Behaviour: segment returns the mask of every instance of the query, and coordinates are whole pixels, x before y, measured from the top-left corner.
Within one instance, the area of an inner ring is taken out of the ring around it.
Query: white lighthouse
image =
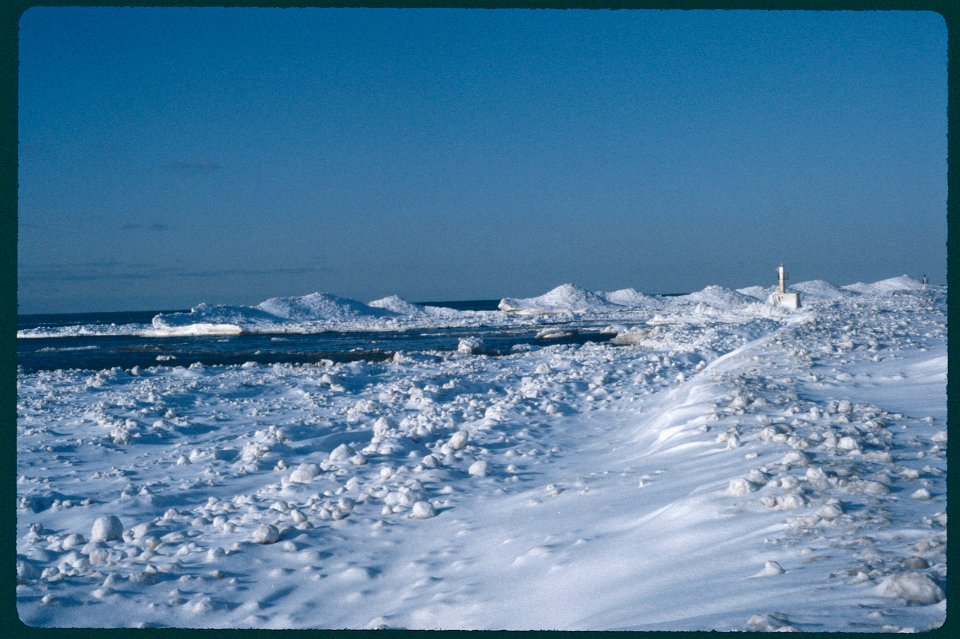
[[[782,263],[777,269],[778,275],[778,290],[769,297],[768,302],[780,306],[794,310],[800,308],[800,303],[799,294],[795,292],[787,292],[785,282],[789,278]]]

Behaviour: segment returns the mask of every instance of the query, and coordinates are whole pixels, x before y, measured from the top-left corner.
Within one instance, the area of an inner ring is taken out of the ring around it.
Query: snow
[[[610,292],[600,293],[600,297],[607,302],[623,306],[634,308],[642,308],[656,304],[655,298],[641,293],[632,288],[627,288]]]
[[[788,290],[801,293],[804,301],[809,301],[813,299],[824,300],[832,300],[854,296],[857,294],[853,291],[839,287],[831,283],[821,280],[812,280],[791,285]]]
[[[886,580],[883,590],[884,594],[901,598],[908,602],[923,605],[936,604],[945,599],[944,590],[926,575],[914,572],[905,572],[893,576]]]
[[[756,303],[756,299],[737,291],[720,286],[712,285],[700,291],[681,296],[681,299],[696,303],[700,303],[717,308],[726,309],[731,307],[742,306]]]
[[[369,302],[369,306],[373,308],[384,309],[398,314],[415,315],[422,313],[424,309],[398,296],[394,295]]]
[[[326,293],[315,293],[305,296],[272,298],[261,303],[256,307],[285,320],[306,321],[318,319],[347,318],[362,316],[391,316],[392,311],[374,307],[349,299]]]
[[[119,518],[113,515],[99,517],[94,523],[90,535],[91,542],[106,542],[116,540],[121,538],[123,533],[123,526]],[[73,547],[77,542],[76,535],[69,535],[65,541],[69,541],[68,547]]]
[[[507,302],[516,312],[427,311],[395,297],[364,304],[326,295],[271,299],[256,307],[198,307],[181,317],[161,316],[158,324],[171,330],[206,324],[280,330],[339,322],[341,326],[458,322],[505,326],[565,314],[564,330],[607,325],[619,338],[612,343],[559,344],[546,339],[536,348],[494,358],[468,342],[462,351],[409,353],[385,362],[205,366],[18,372],[16,574],[18,615],[30,626],[787,631],[923,631],[943,624],[946,611],[946,290],[897,278],[844,290],[824,282],[797,284],[804,306],[795,312],[767,308],[757,296],[715,286],[687,296],[647,300],[629,293],[597,294],[567,284],[537,298]]]
[[[327,293],[313,293],[301,296],[271,298],[253,307],[199,304],[187,312],[157,314],[149,325],[127,324],[45,327],[18,330],[17,338],[75,337],[119,335],[151,337],[232,335],[244,333],[271,334],[337,331],[387,331],[432,328],[507,326],[526,326],[573,318],[616,321],[635,318],[638,313],[654,314],[666,307],[674,314],[686,304],[684,321],[698,321],[707,315],[713,321],[729,316],[735,323],[745,312],[758,317],[781,317],[784,311],[766,302],[775,288],[755,286],[734,290],[719,286],[710,286],[685,296],[667,297],[645,295],[631,288],[607,292],[591,292],[568,282],[534,298],[502,298],[498,311],[461,311],[449,308],[416,305],[395,295],[365,303]],[[830,300],[865,295],[879,295],[922,290],[924,285],[907,275],[870,284],[857,283],[842,287],[820,280],[797,283],[787,289],[792,292],[801,292],[803,299]]]
[[[843,289],[867,295],[887,294],[902,291],[914,291],[922,289],[925,286],[920,281],[907,275],[900,276],[891,278],[872,283],[866,284],[860,282],[842,287]]]
[[[586,290],[567,282],[538,297],[514,299],[510,298],[505,298],[500,301],[499,307],[502,311],[526,314],[566,313],[579,313],[592,312],[611,308],[611,304],[606,301],[603,296]]]
[[[750,297],[756,298],[756,300],[767,300],[771,294],[777,290],[777,286],[770,286],[766,287],[758,286],[752,286],[739,289],[737,289],[737,292]]]

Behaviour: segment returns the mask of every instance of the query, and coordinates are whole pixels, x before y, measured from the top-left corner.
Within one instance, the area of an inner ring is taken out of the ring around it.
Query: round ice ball
[[[119,518],[113,515],[97,518],[92,527],[90,539],[95,542],[105,542],[120,539],[123,533],[123,525]]]
[[[427,501],[418,501],[413,504],[412,511],[412,517],[419,519],[425,519],[434,517],[436,515],[436,511],[433,505]]]
[[[481,477],[486,476],[488,469],[488,463],[484,460],[479,460],[472,463],[468,469],[468,474],[472,476],[477,476]]]
[[[469,438],[467,431],[459,430],[450,437],[448,444],[451,448],[457,450],[465,447]]]
[[[262,524],[253,532],[253,542],[261,544],[272,544],[277,542],[279,538],[279,531],[275,526],[268,524]]]

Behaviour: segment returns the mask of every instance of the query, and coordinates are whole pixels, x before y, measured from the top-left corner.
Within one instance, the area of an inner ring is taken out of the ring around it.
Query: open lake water
[[[482,339],[481,353],[493,355],[507,354],[524,345],[532,347],[554,344],[580,344],[592,341],[608,341],[613,335],[581,330],[567,336],[546,340],[535,337],[543,326],[512,327],[470,327],[415,329],[396,331],[332,331],[302,334],[295,333],[160,337],[123,335],[17,338],[17,364],[24,372],[64,369],[95,369],[143,367],[162,365],[172,366],[241,364],[250,361],[260,363],[309,363],[327,360],[340,362],[361,360],[378,361],[389,359],[395,352],[440,351],[456,351],[460,339],[467,336]],[[139,311],[133,312],[21,315],[17,319],[17,331],[41,327],[60,327],[141,324],[149,326],[154,315],[176,311]],[[499,300],[423,303],[423,305],[482,311],[496,310]]]

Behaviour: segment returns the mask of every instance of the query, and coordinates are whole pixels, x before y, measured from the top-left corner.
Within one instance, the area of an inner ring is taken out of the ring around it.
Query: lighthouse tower
[[[789,278],[782,263],[777,269],[778,275],[778,290],[771,295],[767,302],[793,310],[800,308],[800,303],[799,294],[795,292],[787,292],[785,282]]]

